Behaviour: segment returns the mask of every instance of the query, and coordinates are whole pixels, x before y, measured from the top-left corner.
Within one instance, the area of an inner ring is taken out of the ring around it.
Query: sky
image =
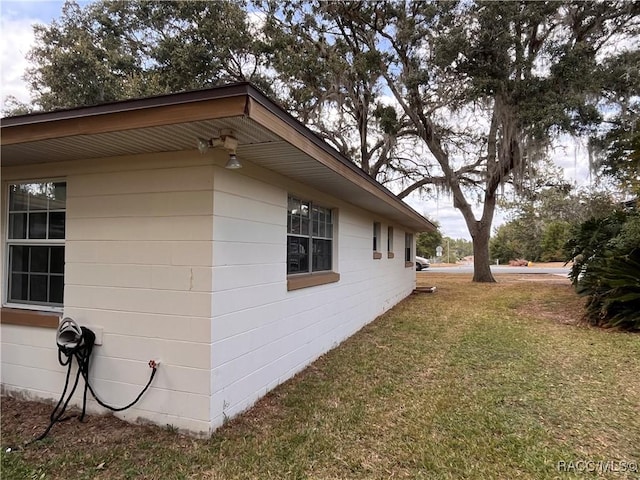
[[[21,101],[28,102],[30,98],[27,86],[22,77],[28,65],[27,54],[33,44],[34,38],[32,27],[33,23],[47,24],[60,16],[64,2],[60,1],[40,0],[0,0],[0,98],[3,106],[7,96],[12,95]]]
[[[23,102],[30,102],[30,95],[26,84],[22,77],[29,65],[26,56],[34,41],[32,27],[34,23],[47,24],[60,16],[64,2],[48,0],[0,0],[0,97],[3,106],[6,97],[11,95]],[[442,235],[453,238],[471,239],[461,214],[452,207],[452,199],[443,193],[436,199],[424,199],[416,195],[406,200],[417,212],[440,224]],[[579,186],[590,184],[587,150],[585,146],[567,137],[560,146],[551,153],[556,164],[562,167],[565,173],[565,179]],[[504,212],[497,211],[493,224],[494,228],[505,221]],[[80,5],[87,2],[79,0]]]

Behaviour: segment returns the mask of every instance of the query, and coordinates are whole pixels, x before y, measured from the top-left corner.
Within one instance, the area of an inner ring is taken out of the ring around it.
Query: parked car
[[[430,263],[428,259],[418,256],[415,257],[415,261],[416,271],[420,271],[429,267]]]

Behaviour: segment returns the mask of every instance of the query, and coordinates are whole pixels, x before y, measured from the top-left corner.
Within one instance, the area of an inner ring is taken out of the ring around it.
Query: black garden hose
[[[63,417],[70,401],[76,390],[81,374],[85,382],[82,410],[79,420],[83,421],[86,413],[87,391],[90,392],[99,405],[112,411],[119,412],[130,408],[137,403],[150,386],[157,371],[158,366],[153,360],[148,363],[152,371],[150,377],[145,387],[133,401],[122,407],[113,407],[99,399],[89,381],[89,366],[95,340],[95,334],[89,329],[81,326],[82,334],[82,340],[73,349],[58,345],[58,360],[61,366],[67,366],[67,370],[64,388],[61,396],[50,416],[50,423],[43,433],[28,444],[44,439],[56,423],[67,420],[72,417]],[[71,390],[66,398],[74,357],[78,365],[76,376]]]

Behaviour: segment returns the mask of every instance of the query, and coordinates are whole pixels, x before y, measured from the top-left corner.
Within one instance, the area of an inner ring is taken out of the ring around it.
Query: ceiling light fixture
[[[237,169],[242,168],[242,165],[237,158],[236,154],[234,153],[230,153],[228,162],[226,163],[225,168],[230,169]]]
[[[218,136],[210,139],[200,138],[197,139],[197,147],[200,153],[204,154],[211,148],[221,148],[229,152],[229,159],[225,167],[229,169],[237,169],[242,168],[242,165],[237,158],[236,153],[238,142],[237,138],[234,135],[233,131],[229,129],[223,129]]]

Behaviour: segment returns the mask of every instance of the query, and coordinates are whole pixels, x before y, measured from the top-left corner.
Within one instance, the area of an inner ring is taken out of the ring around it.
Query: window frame
[[[335,270],[337,255],[336,247],[337,243],[337,210],[333,208],[326,206],[320,202],[316,202],[288,192],[287,199],[286,253],[287,289],[290,291],[339,281],[340,275]],[[307,271],[289,272],[290,253],[289,252],[289,237],[307,238],[310,252],[307,256]],[[291,232],[292,222],[289,207],[291,200],[307,205],[309,210],[308,230],[307,234]],[[321,270],[313,270],[313,239],[326,241],[330,241],[330,268]],[[323,224],[326,230],[327,225],[331,225],[331,235],[327,237],[325,229],[325,235],[314,235],[313,214],[315,207],[330,212],[330,220],[328,224],[325,220]]]
[[[11,213],[22,212],[27,214],[27,230],[31,211],[28,205],[26,210],[11,210],[11,186],[34,184],[56,184],[63,183],[68,189],[68,182],[66,178],[52,177],[54,178],[20,179],[8,180],[2,183],[2,195],[6,202],[6,208],[2,209],[2,219],[4,232],[2,253],[3,259],[3,266],[2,317],[2,323],[53,327],[57,326],[59,314],[64,311],[65,266],[64,261],[66,251],[67,193],[65,193],[64,208],[51,208],[48,201],[46,210],[38,210],[39,213],[47,213],[45,238],[11,238]],[[63,247],[63,253],[62,274],[51,274],[51,261],[49,257],[46,277],[48,283],[51,276],[62,276],[62,299],[60,303],[54,302],[26,301],[11,299],[11,249],[16,246],[32,246]],[[50,234],[49,225],[50,218],[49,213],[64,212],[64,231],[61,238],[48,238]]]
[[[393,226],[388,226],[387,231],[387,257],[391,259],[392,258],[394,258],[394,230]]]

